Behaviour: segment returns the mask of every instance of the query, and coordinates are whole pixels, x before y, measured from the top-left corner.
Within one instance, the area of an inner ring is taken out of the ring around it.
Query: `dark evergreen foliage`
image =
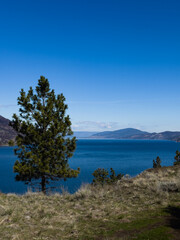
[[[18,98],[18,102],[20,115],[13,114],[13,120],[10,124],[17,132],[16,142],[17,146],[14,151],[18,158],[14,166],[14,172],[17,173],[16,178],[17,181],[25,181],[25,183],[39,183],[41,187],[42,192],[46,193],[47,185],[53,181],[75,177],[77,177],[79,173],[79,169],[75,170],[69,168],[68,159],[72,156],[76,146],[76,141],[75,137],[70,137],[73,133],[71,129],[71,122],[69,116],[65,114],[68,107],[65,103],[65,98],[62,93],[56,96],[54,90],[50,90],[49,82],[45,77],[41,76],[34,92],[31,86],[27,93],[22,89]]]
[[[103,185],[103,184],[107,183],[109,179],[108,176],[109,174],[107,169],[102,168],[98,168],[98,169],[94,171],[92,175],[94,176],[93,183],[94,184],[99,184],[99,183]]]
[[[121,179],[124,175],[125,174],[121,174],[121,173],[116,176],[115,172],[113,168],[110,169],[110,174],[111,172],[110,176],[108,170],[103,168],[98,168],[98,169],[94,171],[92,175],[94,176],[93,182],[92,183],[96,185],[96,184],[100,184],[105,185],[103,184],[110,183],[108,184],[116,182]]]
[[[174,156],[175,162],[174,160],[174,165],[180,165],[180,153],[177,149],[176,154],[175,158]]]
[[[156,160],[153,160],[153,168],[160,168],[161,166],[161,158],[160,160],[159,156],[157,156]]]
[[[118,173],[120,174],[116,175],[114,170],[112,167],[110,170],[111,174],[110,175],[110,182],[116,182],[116,181],[121,179],[124,175],[125,174]]]

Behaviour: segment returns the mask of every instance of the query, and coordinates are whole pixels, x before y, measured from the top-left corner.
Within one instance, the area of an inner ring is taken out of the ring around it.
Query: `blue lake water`
[[[122,173],[127,174],[134,176],[146,169],[152,167],[153,158],[154,160],[158,155],[162,161],[162,166],[169,166],[173,165],[174,160],[175,152],[180,149],[180,143],[169,141],[129,140],[77,140],[77,147],[73,157],[69,161],[70,166],[74,169],[80,166],[81,172],[78,178],[73,179],[69,179],[65,182],[62,180],[57,182],[56,186],[61,187],[59,186],[63,185],[65,189],[72,193],[76,191],[80,187],[82,183],[88,183],[92,182],[93,177],[92,172],[98,168],[105,168],[109,169],[112,167],[116,173]],[[12,147],[0,147],[0,192],[9,193],[17,193],[21,194],[27,191],[27,186],[22,182],[16,182],[14,178],[16,176],[13,172],[13,166],[16,159]]]

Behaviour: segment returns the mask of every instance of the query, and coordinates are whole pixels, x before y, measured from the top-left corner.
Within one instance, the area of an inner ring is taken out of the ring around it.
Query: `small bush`
[[[98,169],[94,171],[92,175],[94,176],[93,182],[91,183],[96,184],[101,184],[103,185],[108,183],[111,184],[109,183],[114,183],[121,179],[124,175],[124,174],[119,173],[121,174],[116,175],[114,170],[112,167],[110,170],[110,176],[108,170],[103,168],[98,168]]]
[[[160,168],[161,166],[161,158],[160,160],[159,156],[155,159],[157,160],[153,160],[153,168]]]
[[[100,184],[104,185],[102,184],[107,183],[109,178],[108,177],[109,174],[107,169],[102,168],[98,168],[98,169],[94,171],[92,175],[94,176],[93,183],[94,184],[102,183]]]
[[[111,172],[110,179],[111,182],[116,182],[116,181],[121,179],[121,178],[125,175],[120,173],[116,176],[115,172],[113,168],[111,168],[110,171]]]
[[[180,165],[180,153],[177,149],[176,154],[175,158],[174,156],[175,162],[174,160],[174,165]]]

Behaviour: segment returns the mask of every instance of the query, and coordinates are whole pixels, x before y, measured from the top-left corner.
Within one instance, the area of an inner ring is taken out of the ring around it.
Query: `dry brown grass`
[[[180,166],[166,168],[147,170],[142,173],[133,179],[125,178],[113,185],[98,186],[86,185],[82,186],[75,194],[69,194],[65,192],[64,194],[56,194],[48,196],[38,193],[33,193],[29,192],[25,195],[5,194],[0,194],[0,239],[3,240],[30,240],[83,239],[97,239],[104,234],[114,228],[114,224],[121,224],[130,222],[157,209],[180,202]],[[121,239],[119,238],[104,238],[103,239]]]

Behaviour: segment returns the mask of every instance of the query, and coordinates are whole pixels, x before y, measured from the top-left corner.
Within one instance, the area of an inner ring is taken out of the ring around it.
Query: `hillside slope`
[[[0,240],[7,240],[11,239],[18,240],[46,239],[51,240],[69,239],[74,240],[107,239],[112,240],[127,239],[148,239],[155,240],[159,239],[168,240],[178,240],[180,232],[180,167],[164,167],[160,169],[153,169],[147,170],[134,178],[125,178],[113,185],[96,186],[88,185],[83,186],[79,191],[72,195],[65,192],[62,195],[58,194],[48,196],[38,193],[28,193],[24,195],[6,194],[0,194]]]
[[[12,129],[13,128],[9,126],[9,120],[5,118],[0,115],[0,146],[4,145],[8,145],[9,140],[14,139],[16,135],[15,131]]]

